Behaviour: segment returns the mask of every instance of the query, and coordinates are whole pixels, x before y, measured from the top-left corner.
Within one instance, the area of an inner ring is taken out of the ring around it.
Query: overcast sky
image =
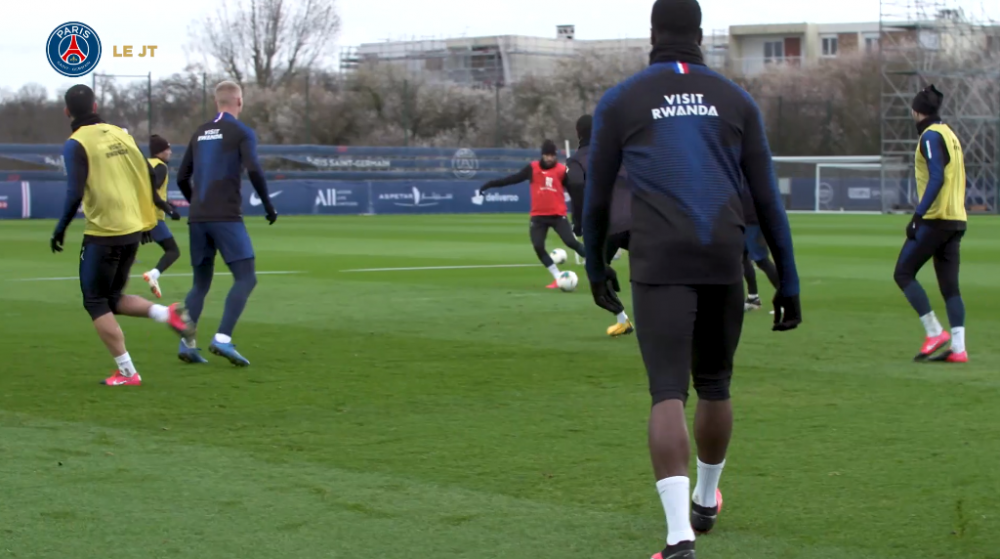
[[[45,60],[45,41],[57,26],[68,21],[80,21],[93,27],[102,41],[103,51],[98,69],[99,73],[164,76],[182,70],[188,63],[201,61],[191,47],[188,31],[192,22],[217,9],[225,0],[171,0],[167,2],[81,2],[77,0],[1,0],[3,16],[0,22],[0,89],[15,90],[27,83],[40,83],[53,94],[76,82],[58,75]],[[476,0],[340,0],[338,6],[342,21],[341,33],[330,41],[329,50],[332,61],[341,47],[390,39],[511,34],[554,37],[556,24],[576,24],[577,39],[610,39],[648,36],[650,0],[570,0],[553,4],[529,0],[506,0],[479,4]],[[825,2],[806,0],[702,0],[705,33],[739,24],[809,22],[829,23],[878,21],[880,0],[840,0]],[[113,58],[113,46],[157,44],[156,58]],[[955,3],[972,2],[979,6],[979,0],[951,0]],[[90,75],[80,81],[90,83]]]

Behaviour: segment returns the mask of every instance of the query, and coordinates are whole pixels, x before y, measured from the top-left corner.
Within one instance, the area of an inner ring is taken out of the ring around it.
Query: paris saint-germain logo
[[[47,59],[54,70],[65,77],[76,78],[81,77],[93,71],[100,60],[102,51],[100,39],[94,30],[88,25],[78,22],[69,22],[59,26],[50,34],[46,46]]]

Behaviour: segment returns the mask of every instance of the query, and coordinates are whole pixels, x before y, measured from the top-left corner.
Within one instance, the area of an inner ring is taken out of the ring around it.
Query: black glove
[[[174,206],[168,203],[169,212],[167,212],[172,221],[176,221],[181,219],[181,216],[177,210]]]
[[[492,188],[492,186],[488,183],[486,183],[479,188],[479,193],[482,194],[486,192],[488,190]]]
[[[776,294],[773,300],[774,312],[774,318],[773,331],[788,331],[796,328],[802,321],[799,295],[788,296],[780,295],[780,289],[778,294]]]
[[[53,253],[58,253],[63,251],[65,232],[64,230],[56,230],[50,240],[50,247]]]
[[[273,225],[277,219],[278,215],[276,211],[273,207],[269,207],[265,209],[266,213],[266,218],[269,224],[269,225]]]
[[[591,290],[595,303],[600,307],[616,315],[624,311],[624,307],[617,295],[621,291],[616,272],[609,266],[605,267],[606,275],[606,280],[597,282],[591,281]]]
[[[922,224],[923,219],[920,215],[914,214],[911,219],[906,228],[906,236],[908,240],[915,240],[917,231]]]
[[[152,231],[144,231],[141,236],[141,244],[144,245],[149,243],[152,242]]]

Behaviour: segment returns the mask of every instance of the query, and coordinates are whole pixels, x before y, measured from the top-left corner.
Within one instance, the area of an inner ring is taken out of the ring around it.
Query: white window
[[[877,52],[879,48],[879,38],[878,34],[866,34],[864,37],[864,45],[866,53],[871,54]]]
[[[769,63],[782,60],[784,57],[784,41],[770,41],[764,43],[764,54],[765,62]]]
[[[838,47],[838,40],[837,36],[821,37],[822,49],[822,56],[829,57],[833,57],[837,55]]]

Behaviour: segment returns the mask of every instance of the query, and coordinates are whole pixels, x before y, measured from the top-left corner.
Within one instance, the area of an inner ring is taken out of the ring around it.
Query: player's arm
[[[483,185],[480,191],[507,186],[508,186],[531,180],[532,176],[532,166],[529,164],[516,173],[502,178],[489,181]]]
[[[622,164],[622,135],[615,100],[620,97],[612,90],[605,94],[597,106],[593,115],[592,137],[584,195],[583,222],[583,233],[586,256],[586,268],[589,280],[593,283],[606,281],[608,273],[604,254],[609,224],[613,188]]]
[[[265,177],[257,155],[257,141],[255,133],[252,130],[246,129],[240,141],[239,148],[240,157],[243,166],[247,171],[248,177],[254,189],[261,200],[266,213],[269,217],[277,215],[270,199],[267,185]]]
[[[950,156],[943,137],[939,132],[932,130],[923,133],[920,139],[920,154],[926,160],[929,176],[923,196],[915,211],[915,215],[921,218],[925,215],[938,196],[944,184],[945,176],[945,169],[950,162]]]
[[[571,210],[574,233],[578,236],[582,236],[582,226],[583,204],[585,184],[585,172],[580,163],[576,160],[570,160],[567,165],[567,170],[564,183],[571,200]]]
[[[54,237],[61,237],[76,214],[82,202],[89,170],[89,165],[86,152],[82,145],[74,139],[69,139],[64,143],[63,157],[65,164],[67,176],[67,191],[63,214],[57,224]]]
[[[760,111],[756,104],[748,98],[745,113],[741,151],[741,167],[749,189],[763,234],[774,256],[780,282],[779,291],[781,296],[792,297],[799,295],[799,280],[794,256],[789,222],[780,195],[773,167],[773,162]]]
[[[180,166],[176,183],[183,196],[190,203],[192,196],[192,191],[191,180],[193,176],[194,168],[193,159],[196,139],[193,137],[191,142],[189,142]]]
[[[155,168],[147,162],[147,170],[151,179],[152,191],[152,198],[155,206],[169,215],[171,215],[176,211],[174,207],[166,201],[161,199],[158,191],[165,181],[167,176],[167,171],[166,166],[159,166]]]

